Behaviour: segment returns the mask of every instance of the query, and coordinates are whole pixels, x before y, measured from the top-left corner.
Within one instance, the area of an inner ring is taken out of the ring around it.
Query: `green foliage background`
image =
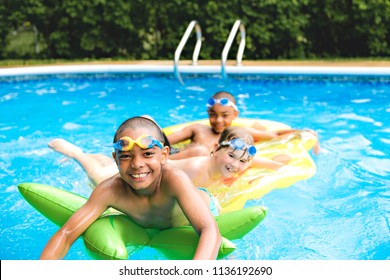
[[[246,46],[243,58],[249,60],[272,59],[310,59],[321,58],[390,57],[390,0],[240,0],[218,1],[200,0],[194,1],[180,0],[0,0],[0,59],[98,59],[107,58],[130,59],[173,59],[174,52],[189,23],[196,19],[202,28],[203,42],[199,59],[220,59],[222,50],[235,20],[239,19],[244,23],[246,31]],[[182,59],[190,59],[193,51],[195,35],[192,35],[182,54]],[[233,44],[229,57],[235,58],[237,44]]]

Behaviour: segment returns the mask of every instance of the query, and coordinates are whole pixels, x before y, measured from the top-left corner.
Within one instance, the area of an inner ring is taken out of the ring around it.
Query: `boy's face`
[[[216,104],[209,108],[208,111],[210,125],[213,131],[218,134],[222,133],[225,128],[230,127],[234,119],[236,119],[238,115],[238,111],[237,111],[231,106],[224,106],[218,103],[216,103]]]
[[[134,190],[148,192],[148,190],[154,191],[152,188],[156,187],[160,180],[162,166],[167,160],[169,152],[169,148],[167,147],[160,148],[158,145],[154,145],[150,148],[141,149],[137,143],[132,143],[124,149],[122,151],[116,148],[113,155],[119,170],[119,172],[123,180],[131,186]],[[142,128],[141,129],[133,130],[127,129],[123,131],[118,135],[118,139],[128,139],[122,137],[128,137],[136,141],[140,136],[145,135],[155,137],[148,129]],[[128,150],[129,146],[132,148]]]

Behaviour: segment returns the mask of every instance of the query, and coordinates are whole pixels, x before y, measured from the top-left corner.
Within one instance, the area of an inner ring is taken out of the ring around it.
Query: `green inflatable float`
[[[168,259],[180,260],[192,259],[196,249],[199,237],[191,226],[177,227],[165,230],[147,229],[141,227],[133,222],[125,215],[110,208],[83,233],[84,243],[92,257],[96,259],[115,259],[124,260],[141,248],[147,246],[160,250]],[[76,210],[84,204],[87,199],[77,194],[47,185],[27,182],[19,184],[18,188],[24,199],[43,215],[58,226],[62,226]],[[267,213],[267,208],[260,206],[254,206],[220,215],[215,217],[223,240],[219,251],[218,258],[222,258],[233,252],[236,247],[230,240],[240,239],[257,226],[265,217]]]

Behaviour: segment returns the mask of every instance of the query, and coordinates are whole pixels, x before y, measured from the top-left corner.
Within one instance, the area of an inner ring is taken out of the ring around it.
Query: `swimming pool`
[[[245,75],[231,72],[228,82],[221,79],[217,68],[198,68],[193,75],[189,69],[183,77],[185,85],[180,85],[169,68],[143,67],[137,66],[132,70],[119,66],[70,67],[9,69],[0,73],[0,196],[2,201],[0,259],[37,259],[44,245],[57,228],[38,213],[22,199],[16,188],[17,183],[31,181],[53,185],[87,196],[90,192],[86,175],[74,161],[62,161],[62,157],[47,148],[47,143],[55,137],[64,138],[84,148],[85,152],[110,154],[110,149],[103,145],[110,143],[117,126],[125,119],[133,115],[148,114],[154,117],[162,127],[207,117],[205,103],[211,94],[220,90],[230,91],[237,97],[240,116],[267,119],[283,122],[295,128],[310,128],[318,131],[323,153],[313,157],[318,167],[317,174],[309,180],[300,182],[286,189],[275,190],[256,201],[250,201],[250,205],[259,204],[269,207],[268,216],[258,227],[243,239],[235,242],[237,250],[227,259],[307,260],[377,260],[390,259],[390,100],[390,75],[388,69],[361,69],[356,73],[351,69],[339,69],[325,75],[323,69],[307,69],[303,73],[291,68],[266,70],[252,67]],[[65,259],[90,259],[83,247],[82,241],[78,240]],[[155,251],[148,249],[134,256],[135,259],[160,258]]]

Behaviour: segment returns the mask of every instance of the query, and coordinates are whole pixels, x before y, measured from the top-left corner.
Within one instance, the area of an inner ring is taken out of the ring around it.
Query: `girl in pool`
[[[184,171],[190,178],[196,186],[208,186],[217,182],[233,178],[236,175],[241,173],[250,167],[255,168],[266,168],[276,170],[280,168],[289,162],[291,158],[287,155],[278,155],[271,160],[257,156],[255,157],[257,151],[254,146],[254,141],[252,136],[245,128],[236,126],[226,128],[222,133],[216,145],[215,143],[213,150],[209,156],[199,156],[176,160],[170,160],[170,162]]]
[[[242,172],[250,167],[257,168],[267,168],[277,170],[289,162],[291,158],[287,155],[277,155],[272,160],[260,157],[254,157],[256,153],[256,149],[253,145],[254,141],[252,136],[245,128],[236,126],[226,128],[222,133],[209,156],[198,156],[177,160],[169,160],[170,163],[182,169],[190,178],[193,182],[195,186],[205,187],[222,179],[229,179]],[[118,173],[117,167],[110,157],[99,154],[85,154],[82,149],[63,139],[55,139],[48,144],[50,148],[71,158],[78,162],[84,169],[92,183],[96,185],[108,178]]]

